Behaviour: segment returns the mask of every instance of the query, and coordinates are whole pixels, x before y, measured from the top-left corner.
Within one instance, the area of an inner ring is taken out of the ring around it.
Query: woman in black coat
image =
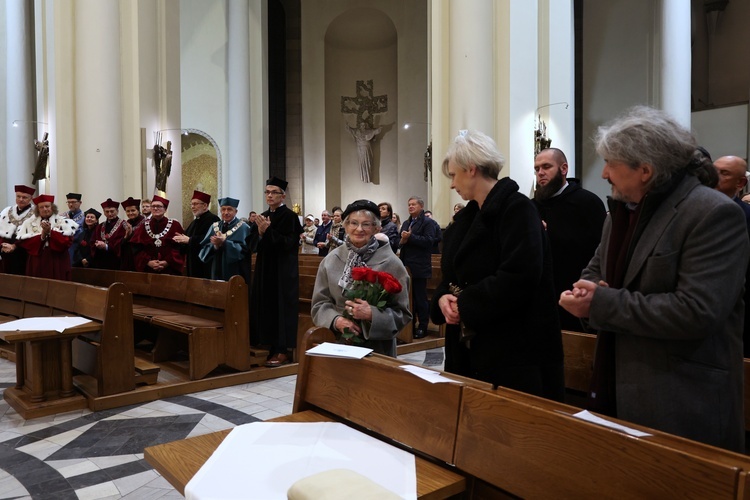
[[[552,399],[563,400],[564,391],[563,351],[552,276],[550,251],[542,223],[530,199],[518,192],[518,185],[510,178],[496,179],[505,162],[493,140],[481,132],[467,131],[456,137],[443,162],[443,173],[451,179],[451,186],[468,203],[444,234],[441,266],[443,279],[433,298],[431,312],[433,323],[447,323],[445,370],[451,372]]]

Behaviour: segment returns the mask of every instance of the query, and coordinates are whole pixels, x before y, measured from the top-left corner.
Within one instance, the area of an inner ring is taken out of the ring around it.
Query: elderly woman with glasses
[[[408,275],[402,263],[393,253],[387,241],[381,241],[375,238],[381,227],[378,205],[369,200],[357,200],[348,206],[342,216],[346,234],[344,244],[329,253],[319,266],[312,301],[312,315],[314,325],[331,328],[340,338],[343,333],[352,333],[363,342],[351,342],[357,345],[372,348],[375,352],[396,357],[396,334],[411,321],[412,315],[409,310]],[[401,284],[402,291],[389,294],[386,304],[380,308],[361,299],[346,299],[345,292],[356,288],[351,269],[363,267],[390,274]]]

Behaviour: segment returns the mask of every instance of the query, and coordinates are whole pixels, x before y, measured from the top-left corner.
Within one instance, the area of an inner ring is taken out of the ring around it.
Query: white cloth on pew
[[[185,487],[185,495],[188,500],[224,500],[249,498],[266,499],[286,499],[288,489],[298,480],[326,470],[344,468],[353,470],[406,499],[416,499],[416,468],[414,455],[337,422],[303,423],[281,422],[256,422],[235,427],[198,472]]]

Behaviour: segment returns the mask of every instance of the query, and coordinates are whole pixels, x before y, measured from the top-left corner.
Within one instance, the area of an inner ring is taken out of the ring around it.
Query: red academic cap
[[[104,209],[109,208],[114,208],[118,209],[120,205],[120,203],[116,201],[114,201],[110,198],[109,197],[106,201],[101,203],[101,207]]]
[[[15,185],[15,191],[16,193],[20,192],[25,194],[32,195],[35,193],[36,189],[34,188],[23,185]]]
[[[211,198],[212,197],[208,194],[200,191],[194,190],[193,194],[191,199],[197,199],[209,205]]]
[[[54,196],[52,195],[47,195],[43,194],[33,199],[33,204],[38,205],[41,203],[47,202],[54,203]]]
[[[159,201],[160,202],[164,205],[166,211],[166,208],[167,210],[169,204],[169,200],[157,195],[155,195],[152,200],[152,204],[155,202]]]
[[[121,203],[121,204],[124,210],[125,209],[131,206],[135,206],[137,208],[141,207],[140,206],[140,199],[133,199],[132,197],[128,197],[128,199],[127,199]]]

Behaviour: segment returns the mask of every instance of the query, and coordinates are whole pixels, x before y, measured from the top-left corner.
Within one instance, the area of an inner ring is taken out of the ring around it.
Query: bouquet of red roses
[[[380,310],[383,310],[392,296],[402,291],[402,285],[394,276],[386,272],[379,272],[367,267],[356,267],[352,269],[353,285],[351,289],[345,289],[343,292],[344,297],[350,300],[361,299]],[[365,340],[363,336],[357,335],[346,328],[340,338],[348,343],[364,344]],[[353,319],[345,309],[344,316],[349,319]]]

